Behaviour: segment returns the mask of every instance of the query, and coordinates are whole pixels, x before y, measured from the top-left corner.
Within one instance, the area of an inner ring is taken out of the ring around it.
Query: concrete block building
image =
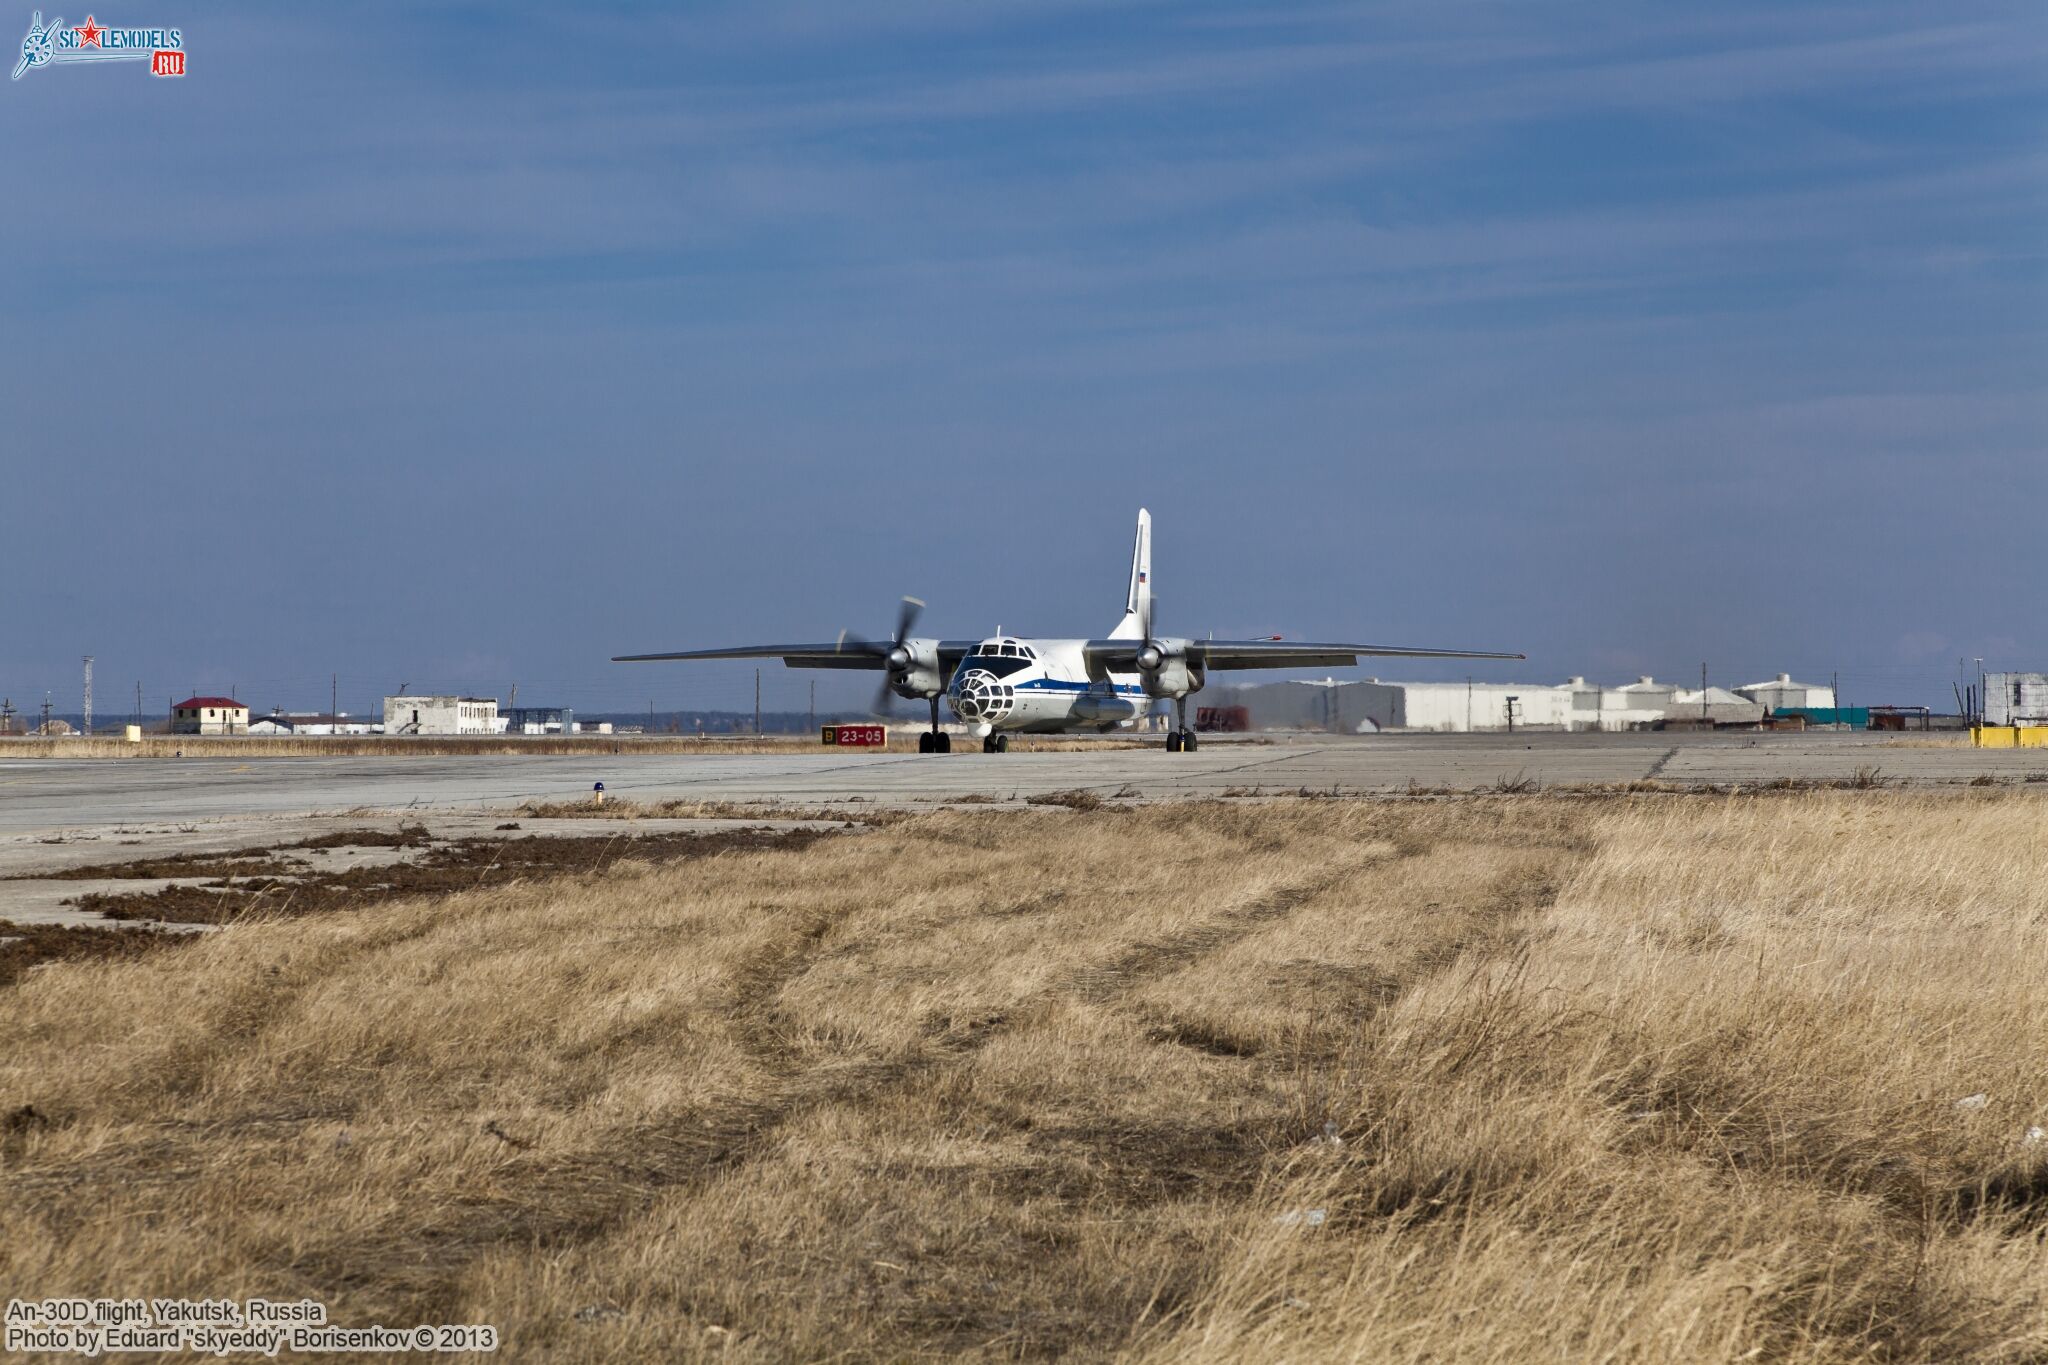
[[[1982,711],[1984,723],[1990,726],[2048,726],[2048,673],[1997,672],[1984,674]]]
[[[383,698],[384,732],[387,736],[408,735],[490,735],[502,732],[497,699],[454,696],[411,696],[401,695]]]

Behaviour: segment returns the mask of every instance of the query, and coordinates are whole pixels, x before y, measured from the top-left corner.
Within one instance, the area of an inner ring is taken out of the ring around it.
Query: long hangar
[[[1646,675],[1624,685],[1604,686],[1576,676],[1560,684],[1471,681],[1394,682],[1377,679],[1298,681],[1226,689],[1216,694],[1216,705],[1242,705],[1262,728],[1324,730],[1350,733],[1401,730],[1462,733],[1520,727],[1577,731],[1620,731],[1652,727],[1674,720],[1706,719],[1721,724],[1751,724],[1783,708],[1833,708],[1835,701],[1832,687],[1797,682],[1782,672],[1776,678],[1735,688],[1688,689]]]

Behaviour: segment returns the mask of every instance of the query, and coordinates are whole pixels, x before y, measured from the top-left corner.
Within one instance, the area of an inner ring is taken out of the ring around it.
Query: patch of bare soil
[[[335,871],[293,868],[289,875],[228,877],[200,886],[171,886],[153,893],[83,895],[70,904],[118,920],[224,924],[254,913],[303,914],[350,910],[393,899],[437,896],[551,876],[600,872],[621,858],[663,863],[735,850],[805,846],[817,835],[810,831],[740,830],[707,834],[669,833],[634,836],[623,831],[609,836],[532,836],[516,839],[465,839],[430,848],[415,860],[380,866],[360,866]]]
[[[396,830],[363,829],[337,832],[275,847],[254,846],[226,852],[183,854],[21,874],[16,880],[144,880],[209,877],[225,879],[293,875],[306,865],[303,860],[285,856],[294,851],[342,848],[426,848],[432,843],[432,836],[423,825],[409,825]]]
[[[65,872],[63,877],[194,877],[220,873],[211,884],[172,886],[155,893],[87,894],[69,904],[136,927],[114,928],[0,922],[0,982],[1,989],[38,964],[62,960],[129,957],[190,942],[190,933],[151,931],[146,923],[220,925],[254,914],[297,915],[355,910],[393,899],[431,897],[559,875],[600,873],[621,859],[663,864],[735,851],[805,848],[821,836],[818,831],[739,830],[713,833],[617,834],[591,837],[537,836],[520,839],[468,839],[433,848],[421,828],[398,832],[362,831],[305,841],[286,848],[395,847],[429,844],[428,851],[414,862],[326,871],[276,857],[284,850],[245,849],[211,859],[197,855]],[[145,873],[128,871],[140,865],[161,869]]]
[[[35,966],[50,961],[134,957],[168,944],[185,941],[187,934],[137,929],[96,928],[37,924],[20,924],[0,919],[0,976],[0,989],[10,985]]]

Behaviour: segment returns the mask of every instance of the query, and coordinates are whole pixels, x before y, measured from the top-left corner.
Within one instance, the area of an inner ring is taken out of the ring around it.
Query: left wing
[[[779,658],[790,668],[885,670],[890,668],[889,654],[894,647],[890,641],[866,641],[849,637],[836,642],[762,645],[613,657],[613,662],[674,661]],[[941,665],[948,677],[959,661],[974,650],[979,642],[960,640],[933,641]]]
[[[1360,657],[1474,658],[1522,660],[1525,654],[1386,646],[1369,644],[1252,640],[1190,640],[1187,645],[1188,662],[1206,670],[1317,667],[1346,667],[1355,665]],[[1088,640],[1082,648],[1091,670],[1137,672],[1137,655],[1149,645],[1144,640]]]

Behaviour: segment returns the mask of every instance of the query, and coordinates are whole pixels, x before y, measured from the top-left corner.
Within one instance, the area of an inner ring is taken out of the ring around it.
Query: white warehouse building
[[[1361,733],[1399,729],[1445,731],[1503,729],[1507,725],[1509,698],[1514,698],[1514,724],[1565,729],[1573,697],[1564,689],[1539,684],[1459,683],[1398,683],[1371,679],[1356,682],[1328,679],[1277,683],[1232,689],[1229,696],[1217,696],[1219,705],[1233,699],[1248,707],[1259,726]]]
[[[1828,686],[1796,682],[1786,673],[1779,673],[1775,679],[1736,688],[1737,693],[1761,705],[1767,714],[1774,714],[1778,708],[1832,708],[1837,705],[1834,688]]]
[[[1541,685],[1482,683],[1387,683],[1375,679],[1351,685],[1359,695],[1359,707],[1375,729],[1408,729],[1456,732],[1507,728],[1509,724],[1565,729],[1572,713],[1573,695],[1566,689]]]
[[[1215,699],[1218,704],[1244,704],[1259,727],[1361,733],[1394,730],[1449,732],[1502,730],[1508,727],[1511,703],[1514,726],[1555,730],[1614,731],[1651,728],[1670,721],[1710,721],[1721,724],[1758,722],[1768,711],[1756,699],[1720,688],[1686,689],[1645,676],[1625,685],[1603,687],[1576,676],[1561,684],[1473,682],[1389,682],[1374,678],[1356,682],[1335,680],[1284,682],[1233,689]]]
[[[497,699],[453,696],[412,696],[401,695],[383,698],[384,731],[386,735],[491,735],[503,732],[504,723],[499,717]]]

